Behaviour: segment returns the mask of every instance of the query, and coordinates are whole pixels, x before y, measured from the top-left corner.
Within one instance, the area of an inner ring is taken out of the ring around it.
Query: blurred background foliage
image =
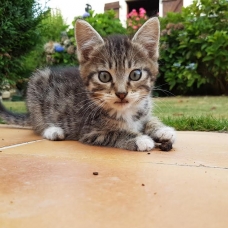
[[[195,0],[192,5],[183,9],[181,13],[168,13],[167,17],[161,18],[161,22],[160,63],[160,76],[158,80],[159,84],[167,83],[168,87],[167,88],[177,94],[208,94],[219,95],[224,94],[228,95],[228,28],[227,24],[228,20],[228,1],[224,0]]]
[[[47,9],[43,9],[41,5],[34,0],[19,0],[15,1],[9,0],[0,1],[0,20],[1,24],[0,35],[0,86],[5,83],[14,84],[18,80],[23,79],[24,75],[20,74],[21,71],[23,71],[23,64],[25,60],[25,56],[40,42],[41,33],[40,35],[40,27],[43,19],[48,11]]]

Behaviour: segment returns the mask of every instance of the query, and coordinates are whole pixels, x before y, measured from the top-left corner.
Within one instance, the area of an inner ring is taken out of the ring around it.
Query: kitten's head
[[[132,39],[122,35],[109,36],[108,38],[104,39],[85,21],[81,20],[77,20],[76,25],[76,31],[77,51],[80,67],[81,76],[87,88],[95,102],[100,104],[106,109],[125,110],[140,103],[142,100],[146,99],[150,94],[158,72],[158,56],[159,34],[159,22],[157,18],[151,18],[139,29]]]

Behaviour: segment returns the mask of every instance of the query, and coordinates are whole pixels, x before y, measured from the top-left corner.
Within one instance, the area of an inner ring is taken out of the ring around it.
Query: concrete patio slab
[[[171,152],[162,152],[156,149],[150,152],[134,152],[111,148],[89,146],[73,141],[51,142],[43,139],[27,129],[16,129],[0,126],[0,227],[7,228],[24,228],[28,227],[39,228],[53,227],[58,228],[72,227],[83,228],[120,228],[124,227],[135,228],[170,228],[175,227],[188,228],[192,227],[223,228],[227,227],[228,223],[227,211],[228,207],[228,134],[200,132],[178,132],[178,139]],[[93,175],[93,172],[98,172],[98,175]]]
[[[2,147],[14,145],[31,141],[42,139],[42,137],[38,136],[34,133],[30,131],[26,131],[26,128],[24,128],[13,126],[13,130],[12,131],[12,126],[6,125],[0,125],[0,147]]]

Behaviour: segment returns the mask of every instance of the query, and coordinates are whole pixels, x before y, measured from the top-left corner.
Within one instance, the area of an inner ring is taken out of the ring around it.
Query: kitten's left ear
[[[104,40],[102,38],[92,26],[87,22],[83,20],[79,19],[76,21],[75,28],[75,36],[77,44],[77,52],[78,58],[80,62],[83,61],[88,60],[90,54],[94,48],[103,44],[104,44]]]
[[[159,48],[160,29],[160,24],[158,19],[157,17],[153,17],[145,22],[141,28],[137,31],[132,40],[132,42],[138,43],[142,45],[148,52],[149,57],[154,59],[157,60],[159,56],[159,52],[158,54]]]

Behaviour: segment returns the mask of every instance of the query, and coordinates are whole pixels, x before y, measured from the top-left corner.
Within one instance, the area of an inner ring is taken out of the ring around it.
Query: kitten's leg
[[[55,141],[59,140],[63,140],[65,137],[63,129],[59,127],[52,126],[47,128],[46,128],[43,133],[43,137],[49,140]]]
[[[152,138],[147,135],[143,135],[139,133],[132,132],[128,132],[123,130],[115,131],[97,131],[93,130],[93,131],[87,134],[84,134],[83,138],[80,139],[81,142],[93,145],[98,145],[112,147],[120,148],[135,151],[149,151],[153,149],[155,145],[154,140],[153,142]]]
[[[145,134],[150,136],[155,142],[162,143],[169,143],[173,144],[175,141],[176,137],[176,133],[174,129],[174,128],[164,125],[159,119],[155,117],[151,117],[150,121],[148,121],[145,127]]]

